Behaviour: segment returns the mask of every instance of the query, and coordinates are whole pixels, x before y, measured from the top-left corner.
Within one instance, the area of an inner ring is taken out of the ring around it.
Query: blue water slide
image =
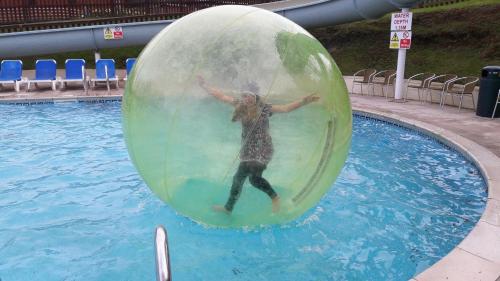
[[[0,58],[25,56],[76,51],[93,50],[131,46],[145,45],[160,31],[174,20],[164,20],[148,22],[118,24],[123,30],[123,39],[117,40],[105,40],[104,35],[104,29],[109,26],[118,26],[116,25],[103,25],[56,29],[37,31],[21,32],[0,34]],[[404,8],[410,8],[420,0],[308,0],[307,0],[288,0],[255,5],[258,7],[272,11],[284,16],[306,28],[327,26],[357,21],[365,19],[374,19],[382,16],[389,12]]]

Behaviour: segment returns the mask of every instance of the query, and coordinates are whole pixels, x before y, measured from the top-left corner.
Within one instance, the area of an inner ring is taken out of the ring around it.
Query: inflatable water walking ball
[[[248,6],[221,6],[192,13],[174,22],[159,33],[146,47],[138,58],[127,83],[123,104],[123,121],[126,144],[133,163],[146,183],[155,194],[179,213],[203,224],[227,227],[254,226],[287,222],[299,216],[317,203],[333,184],[343,166],[350,146],[352,113],[345,83],[337,66],[323,46],[304,29],[283,17],[268,11]]]

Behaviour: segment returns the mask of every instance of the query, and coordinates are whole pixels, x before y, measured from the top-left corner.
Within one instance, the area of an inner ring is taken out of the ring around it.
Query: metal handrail
[[[171,281],[171,277],[170,262],[168,246],[168,238],[167,233],[164,227],[160,225],[156,227],[155,236],[156,265],[156,269],[157,281]]]

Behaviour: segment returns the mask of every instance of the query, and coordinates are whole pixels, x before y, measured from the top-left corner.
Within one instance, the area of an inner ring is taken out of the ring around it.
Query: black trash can
[[[491,117],[496,103],[497,99],[498,92],[500,88],[500,66],[488,66],[483,68],[480,81],[480,87],[477,105],[476,115],[483,117]],[[500,117],[500,108],[497,108],[495,115],[495,117]]]

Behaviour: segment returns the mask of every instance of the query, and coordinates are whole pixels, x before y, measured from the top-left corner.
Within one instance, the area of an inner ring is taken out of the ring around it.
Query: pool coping
[[[0,99],[0,104],[16,104],[20,105],[27,104],[25,105],[34,104],[51,104],[55,103],[76,102],[82,102],[97,103],[118,101],[122,101],[122,94],[116,94],[114,95],[104,95],[80,96],[46,97],[32,97],[26,98],[20,97],[4,99]]]
[[[488,196],[485,210],[478,222],[465,238],[448,254],[426,270],[413,277],[410,281],[451,280],[457,281],[482,280],[500,280],[500,159],[494,153],[477,143],[446,129],[420,121],[403,117],[397,114],[384,112],[353,106],[353,114],[374,118],[414,130],[434,138],[462,154],[466,158],[478,167],[488,187]]]

